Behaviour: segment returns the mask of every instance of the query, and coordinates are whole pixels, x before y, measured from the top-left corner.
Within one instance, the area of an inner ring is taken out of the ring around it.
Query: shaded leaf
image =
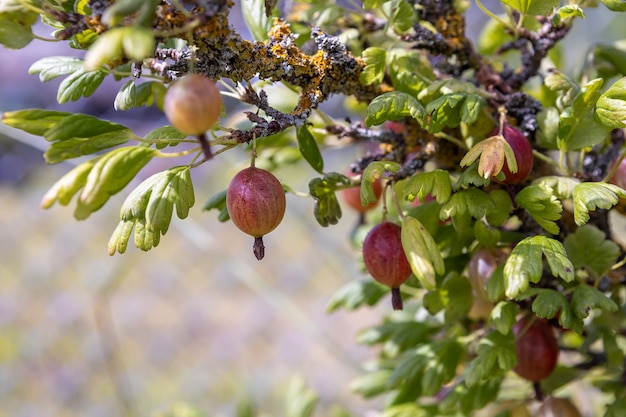
[[[424,119],[425,111],[421,103],[414,97],[406,93],[395,91],[382,94],[378,96],[369,103],[367,110],[367,115],[365,120],[366,126],[379,125],[389,120],[397,120],[406,117],[412,117],[420,121]]]
[[[572,298],[572,302],[571,304],[573,312],[580,318],[586,318],[589,314],[590,310],[597,308],[610,312],[616,312],[620,309],[617,304],[603,293],[597,289],[581,282],[575,289]]]
[[[567,236],[564,242],[565,248],[569,257],[576,268],[586,268],[594,277],[599,278],[607,274],[612,267],[616,262],[621,252],[620,247],[614,242],[606,237],[604,233],[593,225],[584,225],[576,230],[576,232]]]
[[[382,178],[386,172],[395,173],[401,168],[401,165],[395,162],[387,161],[375,161],[370,163],[362,173],[360,192],[361,204],[364,206],[377,201],[377,197],[373,187],[373,183]]]
[[[477,347],[477,355],[469,364],[464,373],[466,385],[471,387],[489,379],[500,378],[515,366],[517,362],[514,337],[512,332],[505,334],[498,332],[492,332],[480,340]]]
[[[515,198],[516,203],[526,210],[541,227],[551,234],[558,234],[560,230],[555,221],[560,220],[563,209],[561,201],[557,199],[550,188],[546,188],[539,185],[530,185],[521,190]]]
[[[388,288],[370,279],[363,281],[353,281],[345,285],[336,292],[332,297],[327,307],[327,312],[333,312],[341,308],[351,311],[356,309],[365,305],[372,306],[376,304],[384,296],[388,293]]]
[[[304,125],[297,129],[297,140],[300,152],[304,158],[310,165],[313,169],[320,173],[323,173],[324,163],[322,156],[317,143],[315,139],[308,129],[305,123]]]

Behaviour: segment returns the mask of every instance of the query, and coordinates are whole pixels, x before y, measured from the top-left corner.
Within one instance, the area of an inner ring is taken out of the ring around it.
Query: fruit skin
[[[378,179],[372,183],[372,187],[378,201],[370,203],[365,206],[362,205],[360,195],[360,187],[355,187],[347,188],[341,191],[341,195],[344,202],[350,207],[354,210],[359,213],[364,213],[371,210],[377,205],[381,195],[382,195],[383,188],[381,180]],[[348,172],[347,176],[351,176]]]
[[[559,349],[558,343],[553,329],[546,320],[530,315],[525,315],[517,321],[513,327],[513,333],[516,339],[516,351],[518,363],[513,370],[524,379],[534,382],[538,382],[549,376],[555,368],[558,361]]]
[[[486,288],[486,285],[489,279],[497,267],[501,264],[505,262],[507,256],[505,252],[499,249],[484,248],[479,250],[473,254],[468,264],[468,277],[474,293],[477,297],[483,300],[489,300]]]
[[[537,417],[582,417],[581,413],[569,399],[563,398],[551,397],[544,401],[544,402],[538,410],[536,416]]]
[[[164,99],[164,112],[171,125],[184,134],[193,135],[201,135],[216,124],[220,116],[222,104],[221,96],[215,82],[206,77],[196,73],[190,73],[174,81],[168,89]]]
[[[284,216],[286,207],[286,201],[284,189],[276,177],[268,171],[253,166],[240,171],[231,181],[227,189],[226,200],[227,209],[233,223],[243,232],[255,237],[254,254],[260,260],[264,255],[264,249],[262,237],[276,228],[281,222]]]
[[[521,182],[526,179],[533,167],[534,160],[531,143],[523,133],[516,128],[505,123],[503,127],[502,135],[513,150],[517,162],[518,170],[516,173],[512,173],[509,169],[507,164],[505,161],[502,171],[505,177],[505,183],[516,184]],[[493,136],[498,134],[500,130],[496,130],[489,136]]]
[[[403,249],[401,239],[401,226],[384,220],[383,222],[373,227],[368,233],[364,241],[362,250],[364,262],[367,270],[374,279],[382,284],[392,288],[392,304],[394,309],[402,309],[402,303],[398,287],[408,279],[412,272],[411,268]]]

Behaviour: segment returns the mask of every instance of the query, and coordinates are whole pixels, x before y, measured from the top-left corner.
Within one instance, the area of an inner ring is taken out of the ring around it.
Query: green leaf
[[[595,113],[595,119],[600,123],[608,128],[617,129],[626,127],[626,76],[617,81],[606,91],[600,96],[596,104]]]
[[[155,40],[152,31],[148,28],[134,25],[136,26],[129,26],[122,29],[125,31],[122,40],[122,48],[125,56],[134,61],[141,61],[145,58],[152,56],[154,54],[155,44]]]
[[[469,125],[474,124],[478,120],[481,110],[486,104],[485,99],[480,96],[476,94],[469,94],[464,101],[460,109],[460,114],[462,122]]]
[[[114,109],[118,111],[125,111],[140,106],[152,97],[152,91],[148,88],[144,88],[139,91],[138,90],[135,79],[130,79],[120,89],[117,94],[114,101]]]
[[[133,137],[132,130],[122,125],[97,118],[97,117],[76,113],[61,119],[44,133],[45,140],[53,142],[44,155],[48,163],[56,163],[83,155],[87,155],[125,143]]]
[[[439,404],[439,409],[446,415],[456,415],[452,412],[459,410],[463,416],[467,416],[472,415],[474,410],[481,410],[486,408],[489,404],[493,404],[496,400],[499,393],[503,377],[492,378],[470,386],[464,381],[450,387],[451,389]],[[498,417],[504,417],[499,414]],[[432,414],[427,415],[432,417]]]
[[[582,283],[575,288],[572,298],[572,310],[579,318],[586,318],[589,314],[590,310],[597,308],[612,313],[617,312],[619,309],[618,305],[611,299],[595,288]]]
[[[363,85],[377,84],[381,83],[384,77],[387,55],[387,53],[385,49],[378,47],[371,47],[364,50],[362,54],[362,57],[366,65],[361,74],[360,75],[360,80]]]
[[[536,179],[533,183],[542,187],[547,188],[552,190],[552,192],[558,199],[563,200],[571,199],[573,197],[574,191],[577,185],[580,184],[580,180],[572,177],[550,176],[547,176]]]
[[[111,196],[115,194],[125,187],[146,164],[150,161],[157,151],[146,147],[138,146],[130,146],[112,150],[98,159],[89,173],[86,182],[78,199],[74,215],[76,219],[81,220],[88,218],[90,214],[101,208]]]
[[[121,221],[109,242],[109,254],[113,255],[116,251],[122,254],[126,249],[133,225],[135,226],[135,235],[134,240],[137,247],[145,251],[149,250],[159,244],[161,235],[165,235],[169,227],[175,207],[178,218],[183,219],[187,217],[190,209],[195,202],[194,192],[190,174],[190,166],[178,166],[155,174],[145,180],[134,190],[128,196],[122,206],[120,214]]]
[[[498,331],[504,335],[508,334],[516,321],[516,317],[518,313],[518,308],[516,304],[508,301],[500,301],[495,305],[490,314],[489,321]]]
[[[389,51],[388,58],[389,73],[394,90],[406,93],[412,96],[416,96],[429,84],[433,82],[436,78],[429,64],[421,54],[417,51],[413,51],[401,48],[397,48]]]
[[[496,207],[494,203],[484,191],[474,188],[462,190],[453,194],[450,198],[442,207],[440,211],[440,220],[446,220],[452,217],[453,219],[471,216],[476,219],[480,219],[489,212],[493,211]]]
[[[271,27],[273,18],[278,16],[278,9],[274,7],[272,15],[268,17],[266,13],[265,2],[264,0],[246,0],[242,5],[241,10],[248,29],[255,40],[261,42],[268,39],[268,32]]]
[[[394,388],[406,385],[409,385],[409,381],[417,380],[423,391],[422,394],[428,396],[434,395],[441,390],[442,386],[456,375],[456,368],[461,358],[463,352],[463,348],[458,341],[451,339],[447,339],[429,344],[425,344],[412,351],[407,351],[402,357],[392,374],[389,378],[388,383],[390,388]]]
[[[487,294],[490,301],[496,302],[502,299],[505,295],[505,285],[503,272],[504,264],[501,264],[496,268],[487,282],[486,285]]]
[[[568,283],[574,279],[574,266],[568,258],[563,245],[557,240],[538,235],[525,238],[517,244],[511,253],[505,264],[504,273],[505,294],[509,299],[514,298],[519,294],[527,289],[530,282],[537,283],[541,279],[543,272],[543,267],[542,254],[546,259],[552,274],[561,278]]]
[[[555,318],[558,313],[558,320],[560,325],[564,328],[571,329],[580,334],[583,329],[583,322],[579,317],[575,317],[571,308],[564,294],[555,290],[542,288],[537,289],[538,293],[531,307],[533,312],[539,317],[549,319]]]
[[[623,40],[612,43],[604,43],[596,45],[593,49],[595,65],[598,71],[598,75],[606,79],[626,75],[626,44]]]
[[[39,78],[41,82],[47,82],[61,76],[70,74],[80,70],[83,68],[83,60],[76,57],[62,56],[55,56],[53,57],[45,57],[37,61],[31,65],[28,71],[29,74],[39,74]]]
[[[10,49],[21,49],[28,45],[34,38],[32,30],[29,24],[22,24],[19,22],[12,19],[5,15],[0,15],[0,44]]]
[[[72,113],[48,110],[34,109],[27,109],[3,113],[2,122],[7,125],[24,131],[34,135],[42,136],[50,129],[65,118],[72,115]]]
[[[494,209],[486,213],[486,219],[492,226],[502,226],[509,219],[509,215],[513,208],[513,203],[509,194],[504,190],[495,189],[488,194],[495,206]]]
[[[314,215],[319,224],[325,227],[336,224],[342,216],[341,208],[335,193],[338,187],[350,184],[350,179],[344,175],[332,172],[327,174],[321,178],[314,178],[309,183],[309,190],[311,195],[315,200]]]
[[[377,326],[367,329],[359,334],[357,338],[357,343],[367,345],[383,344],[383,351],[387,357],[392,358],[397,357],[400,353],[419,345],[427,342],[432,335],[436,333],[439,329],[429,324],[406,320],[400,321],[389,321]]]
[[[557,12],[554,16],[553,21],[553,25],[556,26],[561,25],[564,20],[570,19],[576,17],[580,17],[584,19],[585,17],[583,9],[579,6],[574,4],[575,5],[566,5],[558,8]]]
[[[369,204],[377,201],[376,193],[374,192],[373,185],[374,182],[382,178],[385,172],[396,173],[401,167],[401,165],[395,162],[385,161],[375,161],[370,163],[362,173],[360,193],[361,202],[363,206],[367,206]]]
[[[577,269],[584,268],[588,270],[595,278],[600,278],[607,274],[616,262],[621,252],[620,247],[614,242],[606,237],[604,233],[594,226],[588,225],[584,225],[576,230],[576,232],[567,236],[564,243],[568,256]]]
[[[624,0],[600,0],[606,7],[613,11],[619,12],[623,12],[626,11],[626,1]]]
[[[561,201],[557,199],[550,188],[543,187],[540,185],[530,185],[521,190],[514,199],[518,205],[526,210],[537,223],[549,233],[556,235],[560,230],[555,221],[560,220],[563,209]]]
[[[230,219],[226,204],[226,193],[228,192],[224,190],[217,193],[210,198],[205,204],[202,210],[205,211],[216,209],[218,212],[218,219],[220,222],[224,222]]]
[[[367,114],[365,122],[367,126],[379,125],[389,120],[397,120],[406,117],[413,117],[419,121],[423,120],[425,113],[424,107],[415,97],[403,92],[394,91],[386,93],[380,95],[370,102],[367,109]]]
[[[474,223],[474,233],[477,240],[483,245],[487,247],[491,247],[496,245],[500,241],[501,237],[501,233],[499,229],[492,227],[481,220],[479,220]]]
[[[601,95],[601,90],[604,80],[599,78],[590,81],[580,88],[573,101],[571,106],[565,109],[560,116],[557,141],[558,148],[563,151],[578,150],[586,147],[598,145],[606,141],[609,137],[610,129],[596,122],[593,118],[592,111],[597,101]]]
[[[396,33],[401,34],[405,33],[411,29],[412,29],[416,19],[415,11],[412,5],[408,2],[404,0],[400,0],[397,5],[393,12],[391,23]]]
[[[455,272],[450,272],[444,279],[439,288],[435,291],[430,291],[424,296],[423,303],[425,309],[434,316],[443,310],[445,323],[454,323],[466,317],[471,308],[473,299],[471,285],[466,277],[462,276]]]
[[[311,417],[317,405],[319,399],[317,395],[314,391],[307,387],[303,379],[299,377],[294,377],[290,382],[287,390],[285,404],[285,417]]]
[[[489,379],[500,378],[514,367],[517,362],[514,337],[512,332],[505,334],[498,332],[491,332],[480,340],[477,347],[477,355],[469,364],[464,373],[466,385],[471,387]]]
[[[341,308],[351,311],[365,305],[370,306],[376,305],[382,297],[388,294],[388,288],[370,279],[363,281],[353,281],[340,288],[332,297],[327,307],[327,312],[331,313]]]
[[[453,187],[454,191],[470,186],[481,187],[489,185],[491,178],[485,178],[478,173],[478,161],[476,161],[463,171],[455,183]]]
[[[442,256],[434,240],[423,225],[416,219],[409,216],[405,216],[402,223],[401,236],[402,245],[412,270],[414,274],[426,289],[433,290],[436,286],[436,274],[442,275],[445,273],[445,269]]]
[[[320,173],[323,173],[324,163],[322,156],[317,143],[315,139],[308,129],[307,125],[303,125],[297,129],[297,139],[300,152],[304,158],[311,166],[315,170]]]
[[[76,101],[83,97],[88,97],[92,95],[100,85],[106,76],[107,72],[99,70],[89,71],[85,69],[81,69],[76,71],[63,80],[58,88],[57,101],[61,104],[71,101]]]
[[[451,197],[452,189],[450,175],[446,170],[436,169],[435,170],[414,175],[408,180],[404,186],[403,191],[406,200],[413,201],[417,198],[422,202],[428,195],[435,197],[438,203],[443,204]]]
[[[573,195],[574,211],[574,215],[575,223],[580,226],[586,223],[590,219],[589,211],[593,211],[598,208],[605,209],[609,209],[619,202],[619,197],[626,198],[626,191],[616,185],[599,182],[584,182],[577,185],[574,189]]]
[[[188,135],[182,133],[173,127],[168,125],[154,129],[144,136],[144,139],[157,142],[155,144],[157,149],[162,149],[168,146],[175,146],[179,144],[182,140],[186,139]]]
[[[386,369],[383,369],[361,375],[354,379],[350,384],[350,390],[366,398],[369,398],[383,394],[388,391],[387,383],[388,379],[392,372],[391,370]]]
[[[56,182],[46,193],[42,199],[41,203],[41,207],[45,209],[49,208],[56,202],[64,206],[68,205],[72,198],[86,183],[88,174],[89,174],[98,158],[94,158],[75,167]]]
[[[522,14],[535,15],[541,15],[546,16],[551,14],[554,8],[558,8],[560,5],[560,0],[501,0],[501,2],[508,5],[517,10]]]
[[[363,8],[366,9],[377,9],[381,7],[382,5],[391,0],[363,0]]]
[[[451,94],[446,94],[430,102],[426,105],[425,112],[429,116],[427,125],[425,126],[430,133],[438,133],[445,127],[453,128],[458,126],[462,120],[461,117],[462,104],[467,96],[466,94],[460,93],[449,93]]]

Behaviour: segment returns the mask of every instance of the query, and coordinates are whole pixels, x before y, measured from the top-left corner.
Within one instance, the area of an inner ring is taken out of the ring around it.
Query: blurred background
[[[197,201],[186,221],[175,218],[159,246],[145,254],[130,244],[126,254],[110,257],[105,246],[119,219],[119,210],[128,192],[150,174],[170,166],[171,161],[156,161],[147,166],[133,183],[88,219],[79,223],[72,216],[72,207],[55,206],[46,212],[38,207],[42,196],[58,178],[71,169],[72,164],[45,165],[42,156],[46,142],[0,125],[0,416],[22,417],[151,415],[185,402],[208,416],[233,416],[238,403],[250,401],[268,416],[284,415],[284,395],[294,377],[306,382],[320,397],[320,415],[328,416],[337,404],[360,416],[380,408],[380,401],[363,400],[349,391],[349,383],[376,352],[354,343],[358,331],[378,322],[389,308],[385,302],[379,308],[329,314],[325,311],[330,297],[348,281],[363,278],[349,237],[358,217],[346,209],[340,224],[322,229],[312,217],[313,200],[288,194],[286,217],[280,227],[265,238],[266,258],[259,263],[252,254],[252,239],[228,223],[218,223],[216,212],[201,211],[207,198],[226,187],[231,177],[248,162],[244,150],[230,151],[192,171]],[[87,113],[130,126],[139,136],[167,123],[162,114],[151,107],[115,113],[112,102],[121,84],[109,78],[93,97],[62,105],[56,103],[56,91],[61,78],[45,84],[26,72],[32,63],[44,56],[77,54],[64,44],[35,41],[19,52],[0,48],[0,112],[33,107]],[[568,62],[577,63],[593,39],[610,41],[624,36],[624,28],[617,29],[605,9],[590,10],[586,19],[577,21],[565,55]],[[275,173],[296,190],[307,192],[309,179],[317,174],[303,163]],[[326,171],[343,171],[361,150],[346,146],[325,152]],[[486,18],[472,3],[468,26],[474,30],[483,26]],[[37,34],[49,38],[50,28],[38,25]],[[233,22],[245,34],[238,9]],[[340,97],[329,105],[343,106]],[[495,2],[483,2],[496,10]]]

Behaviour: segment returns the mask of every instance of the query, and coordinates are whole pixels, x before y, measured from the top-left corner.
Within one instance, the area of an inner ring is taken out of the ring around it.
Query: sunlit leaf
[[[573,195],[574,209],[574,218],[577,225],[583,225],[590,219],[589,211],[594,211],[598,208],[603,209],[609,209],[619,202],[619,197],[626,198],[626,191],[616,185],[599,182],[584,182],[577,185],[574,189]]]
[[[393,92],[385,93],[378,96],[369,104],[367,110],[366,125],[370,126],[375,125],[379,125],[388,120],[397,120],[406,117],[412,117],[418,120],[423,120],[425,113],[424,107],[416,98],[406,93],[395,91]]]
[[[436,284],[435,274],[444,275],[445,269],[442,256],[434,240],[423,225],[416,219],[410,216],[405,216],[403,220],[401,234],[402,245],[414,275],[415,275],[425,288],[431,290],[435,288]]]

